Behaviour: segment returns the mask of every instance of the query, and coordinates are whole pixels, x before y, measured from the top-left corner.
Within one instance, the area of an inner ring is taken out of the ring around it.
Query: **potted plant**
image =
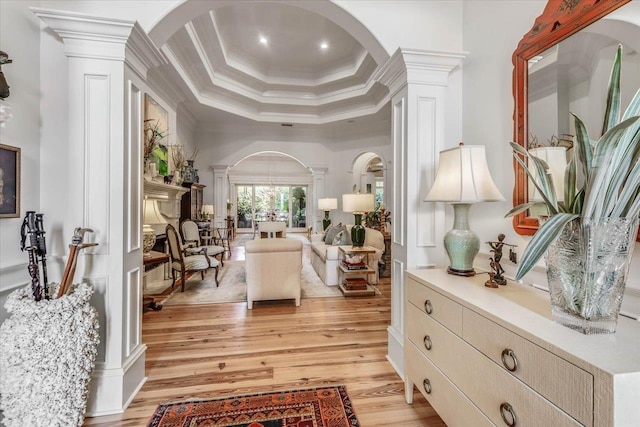
[[[389,211],[384,211],[384,215],[377,205],[375,210],[365,213],[365,223],[366,227],[378,230],[380,230],[383,228],[382,225],[383,223],[387,224],[391,224],[390,215],[391,215]]]
[[[576,133],[574,145],[574,155],[567,166],[564,178],[564,202],[558,201],[546,163],[515,143],[511,143],[516,160],[521,164],[541,196],[549,212],[549,218],[541,223],[540,227],[525,250],[516,277],[520,280],[546,253],[547,273],[551,295],[552,315],[555,321],[588,334],[614,332],[637,232],[640,209],[640,90],[636,93],[624,114],[620,116],[620,72],[622,50],[618,47],[610,79],[602,136],[598,141],[591,140],[582,121],[574,115]],[[530,202],[515,207],[506,216],[512,216],[528,209],[536,202]]]

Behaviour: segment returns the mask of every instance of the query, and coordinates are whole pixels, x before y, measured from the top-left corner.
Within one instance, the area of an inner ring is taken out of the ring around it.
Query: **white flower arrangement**
[[[99,340],[97,311],[88,304],[93,291],[88,284],[75,284],[71,293],[57,299],[34,301],[29,286],[14,291],[7,298],[5,307],[11,315],[0,327],[0,403],[4,416],[3,422],[6,427],[29,426],[35,427],[82,426],[89,392],[89,383],[96,359]]]

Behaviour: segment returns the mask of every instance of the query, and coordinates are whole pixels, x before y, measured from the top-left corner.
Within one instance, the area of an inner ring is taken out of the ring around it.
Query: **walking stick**
[[[70,252],[69,258],[66,265],[58,291],[57,298],[59,298],[67,293],[70,289],[75,271],[77,262],[77,258],[79,250],[89,247],[98,245],[95,243],[90,243],[82,244],[85,232],[93,232],[93,230],[88,228],[76,228],[74,231],[74,235],[72,238],[72,242],[69,246]]]

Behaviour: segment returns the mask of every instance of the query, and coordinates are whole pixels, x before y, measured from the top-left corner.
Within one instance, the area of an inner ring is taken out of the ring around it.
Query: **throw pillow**
[[[334,246],[346,245],[346,239],[347,235],[346,230],[341,230],[335,237],[332,243],[333,247]]]
[[[342,229],[342,225],[341,223],[337,225],[333,225],[327,228],[324,241],[326,245],[331,245],[337,233],[339,233]]]

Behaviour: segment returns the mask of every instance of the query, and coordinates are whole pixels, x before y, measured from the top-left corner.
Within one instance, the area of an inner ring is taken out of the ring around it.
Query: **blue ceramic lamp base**
[[[474,260],[479,251],[480,243],[478,236],[469,228],[468,215],[470,204],[462,203],[453,204],[454,212],[454,222],[453,229],[446,233],[444,239],[444,245],[450,260],[450,265],[446,271],[450,274],[467,277],[476,275],[473,265]]]

